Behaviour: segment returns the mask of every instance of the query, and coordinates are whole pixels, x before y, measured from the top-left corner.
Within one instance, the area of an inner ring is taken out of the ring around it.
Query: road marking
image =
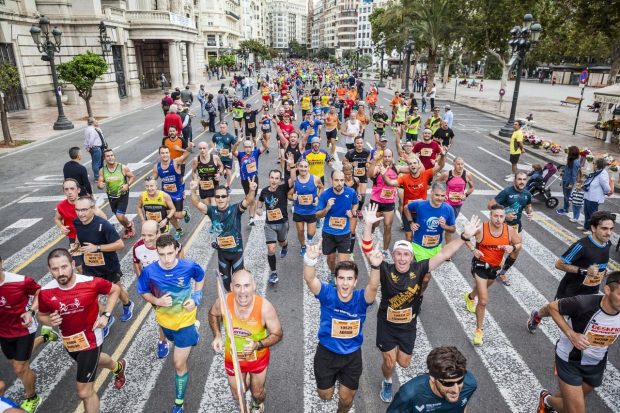
[[[31,219],[20,219],[14,223],[0,231],[0,245],[4,244],[7,241],[16,236],[22,232],[26,229],[34,225],[39,222],[43,218],[33,218]]]
[[[511,165],[511,163],[505,159],[500,157],[486,149],[479,146],[477,148],[483,151],[497,159],[506,164]],[[518,169],[524,171],[530,171],[532,168],[530,164],[517,164]]]
[[[124,143],[123,145],[130,144],[128,143],[132,142],[137,139],[141,137],[140,136],[141,135],[136,136],[132,138],[125,142]]]

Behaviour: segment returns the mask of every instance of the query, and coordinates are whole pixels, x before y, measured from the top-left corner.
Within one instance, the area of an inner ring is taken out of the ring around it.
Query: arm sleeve
[[[112,283],[99,277],[93,277],[93,281],[95,284],[96,289],[99,294],[105,295],[109,294],[112,288]]]

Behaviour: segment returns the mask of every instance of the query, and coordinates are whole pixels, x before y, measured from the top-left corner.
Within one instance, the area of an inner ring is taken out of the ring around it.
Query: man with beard
[[[354,139],[354,148],[347,152],[343,160],[343,164],[352,164],[354,177],[359,178],[359,192],[361,196],[358,206],[358,217],[361,217],[361,213],[365,198],[368,179],[367,172],[367,163],[369,162],[370,152],[364,145],[364,140],[362,136],[359,136]]]
[[[436,163],[436,159],[440,154],[445,153],[437,142],[432,140],[432,131],[429,129],[424,129],[423,134],[423,140],[418,142],[414,146],[413,151],[419,158],[423,165],[427,169],[432,169]]]

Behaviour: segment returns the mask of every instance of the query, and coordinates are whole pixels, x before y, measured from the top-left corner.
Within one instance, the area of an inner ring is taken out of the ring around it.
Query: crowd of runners
[[[90,183],[76,176],[66,177],[62,188],[65,199],[58,203],[53,220],[67,239],[65,247],[53,249],[46,258],[53,281],[41,286],[33,278],[4,271],[0,258],[0,346],[23,385],[22,407],[2,397],[0,412],[36,411],[40,404],[35,375],[29,364],[34,349],[58,340],[77,364],[76,391],[87,413],[99,412],[99,400],[94,384],[99,366],[113,371],[114,388],[122,389],[131,360],[113,359],[101,347],[115,320],[117,302],[121,301],[120,323],[131,321],[135,304],[121,283],[120,251],[131,241],[138,294],[154,308],[159,337],[153,348],[158,358],[166,358],[172,347],[175,375],[171,412],[183,412],[190,367],[187,362],[191,351],[207,351],[198,331],[197,307],[208,306],[213,351],[225,353],[225,368],[233,396],[238,400],[240,383],[251,392],[250,412],[263,412],[271,348],[281,341],[286,331],[273,304],[257,293],[255,277],[244,266],[243,214],[251,227],[263,220],[270,285],[278,283],[291,235],[297,237],[304,263],[303,280],[320,304],[320,319],[314,365],[317,393],[323,401],[338,397],[338,412],[348,412],[360,384],[364,322],[371,305],[378,300],[376,345],[382,356],[382,384],[377,393],[389,412],[464,412],[478,384],[462,353],[453,346],[433,348],[426,361],[428,372],[402,384],[395,395],[391,385],[394,370],[423,360],[412,360],[418,317],[433,271],[462,249],[470,250],[474,289],[463,292],[462,310],[475,313],[476,327],[470,338],[474,346],[484,346],[485,313],[491,287],[497,279],[510,289],[509,271],[519,257],[524,216],[531,217],[533,211],[526,173],[515,169],[512,184],[488,201],[488,220],[459,216],[463,204],[475,190],[475,182],[458,153],[447,167],[447,157],[455,137],[451,107],[432,107],[429,116],[419,110],[415,94],[388,96],[389,112],[379,101],[379,90],[341,67],[293,60],[258,73],[260,104],[255,107],[224,86],[217,94],[226,96],[220,117],[208,139],[195,144],[191,132],[191,114],[183,94],[174,92],[161,101],[165,116],[162,142],[151,174],[139,183],[129,166],[119,160],[98,129],[87,130],[85,146],[92,153],[100,152],[101,168],[94,168],[96,186],[106,193],[110,209],[123,228],[120,235],[95,200]],[[532,312],[523,329],[535,333],[545,317],[551,317],[562,332],[554,352],[560,392],[541,390],[538,412],[586,412],[586,395],[602,384],[608,349],[620,333],[620,273],[607,270],[615,216],[602,210],[590,216],[590,232],[557,258],[556,268],[566,273],[552,302]],[[206,215],[217,258],[217,269],[227,293],[212,303],[202,301],[207,269],[184,257],[184,227],[197,212]],[[353,257],[357,243],[369,268],[368,285],[357,289],[360,270]],[[232,203],[231,186],[237,175],[245,197]],[[321,278],[315,266],[324,255],[329,275]],[[136,201],[130,201],[129,192],[133,184],[144,187]],[[276,152],[278,164],[267,166],[261,156]],[[402,223],[399,239],[392,240],[394,222]],[[234,338],[222,333],[222,325],[232,323]],[[268,182],[259,182],[259,171],[268,171]],[[129,211],[138,211],[135,225],[127,216]],[[79,158],[79,148],[70,148],[70,157]],[[232,122],[223,119],[230,111]],[[197,98],[203,104],[206,92]]]

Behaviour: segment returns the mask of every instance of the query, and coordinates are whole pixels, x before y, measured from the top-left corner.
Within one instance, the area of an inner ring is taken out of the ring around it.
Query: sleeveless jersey
[[[371,200],[378,203],[395,203],[397,193],[396,189],[398,188],[392,186],[388,186],[383,179],[383,178],[379,173],[373,180],[373,186],[371,192]],[[393,164],[386,173],[390,179],[398,179],[398,174]]]
[[[200,189],[206,190],[215,189],[216,183],[214,178],[218,171],[217,166],[213,160],[212,154],[210,154],[208,160],[205,164],[201,161],[201,157],[198,157],[197,162],[197,166],[196,171],[199,177],[199,183]]]
[[[431,117],[430,119],[429,126],[429,130],[430,128],[433,134],[434,134],[437,129],[441,126],[441,118],[437,118]]]
[[[453,171],[450,169],[446,183],[447,191],[446,202],[453,206],[458,206],[462,205],[464,201],[460,197],[464,195],[467,184],[466,177],[466,171],[463,171],[462,176],[453,175]]]
[[[165,201],[163,191],[157,191],[155,198],[150,198],[148,192],[144,191],[141,195],[142,203],[145,216],[146,220],[154,220],[159,223],[163,218],[167,216],[168,212],[168,208]]]
[[[360,122],[355,122],[347,121],[346,126],[347,124],[347,134],[345,137],[345,143],[348,144],[352,144],[354,143],[354,139],[360,134],[361,126]]]
[[[122,171],[123,164],[117,162],[116,168],[111,173],[106,165],[103,165],[102,169],[103,175],[103,179],[106,186],[106,192],[109,197],[117,198],[125,194],[121,190],[122,185],[126,183],[126,178]]]
[[[490,231],[489,224],[490,223],[486,222],[483,225],[483,236],[481,241],[477,245],[477,249],[481,251],[484,255],[479,259],[482,261],[489,264],[490,266],[497,267],[501,264],[504,254],[504,250],[499,248],[501,246],[510,244],[508,229],[508,225],[504,223],[502,229],[502,234],[498,237],[493,236]]]
[[[174,163],[171,159],[168,166],[165,170],[162,168],[161,161],[158,161],[157,166],[158,175],[162,181],[162,190],[170,195],[173,201],[179,201],[183,199],[184,192],[184,188],[183,176],[175,171]]]
[[[407,128],[406,133],[411,134],[418,134],[420,122],[421,120],[419,116],[415,117],[411,117],[408,123],[407,124]]]
[[[404,122],[406,117],[407,111],[407,107],[405,106],[399,106],[396,111],[395,120],[397,122]]]
[[[232,321],[232,327],[234,335],[234,344],[241,370],[248,365],[248,363],[260,361],[269,356],[270,350],[267,348],[256,350],[251,354],[246,356],[243,352],[243,347],[248,343],[247,339],[254,341],[258,341],[266,338],[269,334],[262,319],[262,312],[263,298],[256,294],[254,300],[252,311],[247,319],[243,320],[236,315],[233,292],[226,295],[226,304],[231,315]],[[231,344],[230,338],[226,335],[225,350],[225,363],[232,363]],[[224,322],[226,322],[226,317],[224,317]]]
[[[308,182],[304,183],[300,182],[298,177],[296,177],[294,185],[294,193],[297,194],[297,198],[294,202],[294,213],[301,215],[311,215],[315,214],[316,210],[313,203],[316,198],[318,193],[318,189],[315,183],[315,175],[309,174]]]

